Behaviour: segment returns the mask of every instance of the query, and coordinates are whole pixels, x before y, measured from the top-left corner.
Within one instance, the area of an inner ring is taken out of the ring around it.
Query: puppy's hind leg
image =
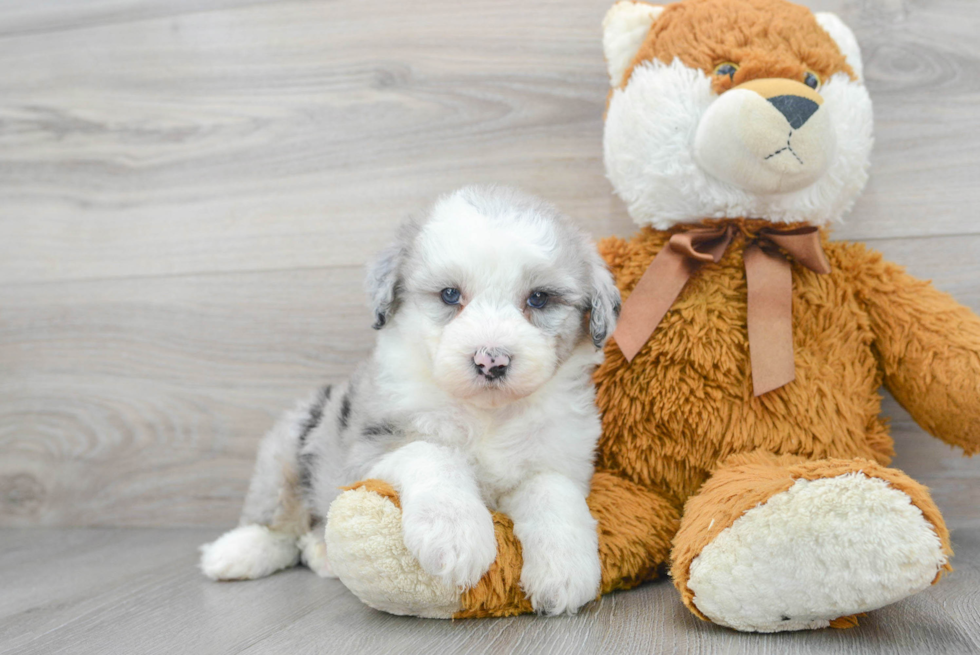
[[[200,569],[208,577],[215,580],[239,580],[260,578],[297,564],[300,557],[299,538],[311,531],[311,515],[303,499],[304,471],[307,465],[300,453],[309,434],[319,422],[330,395],[330,387],[325,387],[310,400],[284,415],[262,441],[239,526],[214,541],[201,547]]]
[[[298,543],[301,552],[300,556],[302,563],[323,578],[332,578],[337,577],[333,571],[327,556],[326,546],[324,534],[325,524],[321,521],[317,521],[311,530],[299,538]]]
[[[201,546],[201,555],[200,567],[206,576],[214,580],[241,580],[262,578],[282,569],[292,567],[298,562],[299,552],[294,535],[278,532],[261,524],[244,525],[227,532],[214,542]]]

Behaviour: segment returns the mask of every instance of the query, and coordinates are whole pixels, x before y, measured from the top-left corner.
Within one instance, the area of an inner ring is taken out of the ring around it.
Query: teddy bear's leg
[[[467,590],[459,590],[426,573],[406,548],[402,540],[401,515],[397,493],[383,481],[369,480],[357,484],[339,496],[331,506],[325,533],[328,555],[333,571],[350,590],[369,606],[392,613],[437,618],[469,618],[512,615],[531,612],[532,606],[520,588],[522,562],[520,545],[513,533],[513,525],[509,518],[499,513],[493,513],[498,558],[476,586]],[[654,577],[669,555],[670,541],[679,524],[679,511],[660,494],[608,473],[597,471],[592,482],[592,490],[588,500],[590,510],[599,523],[599,546],[602,569],[601,593],[633,586]]]
[[[739,630],[768,632],[826,627],[838,619],[885,606],[917,592],[938,580],[952,554],[948,533],[941,516],[925,488],[901,472],[863,459],[806,460],[800,457],[753,453],[731,457],[722,465],[685,506],[683,521],[674,541],[671,574],[685,604],[698,616]]]

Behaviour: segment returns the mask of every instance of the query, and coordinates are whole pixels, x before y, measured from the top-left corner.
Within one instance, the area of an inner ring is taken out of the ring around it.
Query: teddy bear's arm
[[[497,511],[493,514],[497,559],[476,585],[462,592],[455,586],[424,571],[404,543],[402,524],[402,499],[392,486],[380,480],[365,480],[349,487],[332,503],[324,535],[333,572],[366,604],[391,613],[443,618],[470,618],[514,615],[534,611],[521,586],[522,547],[515,536],[512,519]],[[657,577],[660,568],[667,562],[672,538],[680,523],[680,510],[658,490],[642,487],[614,473],[595,471],[587,504],[598,525],[598,546],[601,565],[601,593],[630,588]]]
[[[875,353],[883,373],[886,387],[922,427],[945,442],[961,447],[969,455],[980,452],[980,318],[946,294],[934,288],[930,283],[913,278],[900,266],[883,260],[881,254],[859,246],[851,246],[841,264],[846,268],[852,264],[858,294],[865,304],[874,334]]]
[[[591,489],[587,502],[591,513],[598,523],[598,543],[601,566],[601,582],[599,591],[603,594],[619,589],[628,589],[655,578],[668,560],[672,538],[679,526],[681,512],[663,494],[653,489],[642,487],[614,473],[598,470],[592,478]],[[455,614],[455,618],[470,618],[490,616],[507,616],[533,611],[521,588],[520,581],[523,563],[521,546],[514,534],[512,520],[499,513],[494,513],[498,555],[495,563],[477,585],[462,594],[460,610]]]

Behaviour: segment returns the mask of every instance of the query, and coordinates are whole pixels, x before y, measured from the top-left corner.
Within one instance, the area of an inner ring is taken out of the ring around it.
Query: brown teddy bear
[[[863,84],[860,52],[853,34],[835,15],[811,12],[782,0],[685,0],[664,7],[619,1],[605,17],[603,42],[611,83],[604,142],[607,175],[641,229],[631,240],[607,239],[600,246],[626,300],[619,326],[596,378],[604,429],[589,504],[599,522],[603,593],[652,580],[666,564],[684,603],[699,617],[741,630],[766,632],[849,625],[852,615],[887,605],[929,586],[947,569],[952,552],[943,519],[924,487],[889,465],[893,444],[879,415],[882,383],[927,431],[970,454],[980,451],[980,318],[861,244],[828,241],[825,225],[841,218],[865,184],[872,137],[871,104]],[[532,611],[520,588],[521,552],[506,516],[495,515],[499,559],[476,587],[461,592],[424,573],[401,543],[398,497],[383,481],[366,481],[340,496],[331,510],[326,533],[331,564],[344,583],[367,604],[394,613],[444,617],[498,616]]]

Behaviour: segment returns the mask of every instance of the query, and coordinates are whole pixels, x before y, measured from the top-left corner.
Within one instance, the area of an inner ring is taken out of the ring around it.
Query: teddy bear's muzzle
[[[694,153],[698,165],[713,177],[753,193],[762,194],[786,193],[802,189],[814,183],[826,173],[835,151],[836,141],[830,113],[823,105],[823,99],[814,89],[793,80],[778,78],[753,80],[737,86],[722,94],[711,106],[700,120],[695,138]]]

